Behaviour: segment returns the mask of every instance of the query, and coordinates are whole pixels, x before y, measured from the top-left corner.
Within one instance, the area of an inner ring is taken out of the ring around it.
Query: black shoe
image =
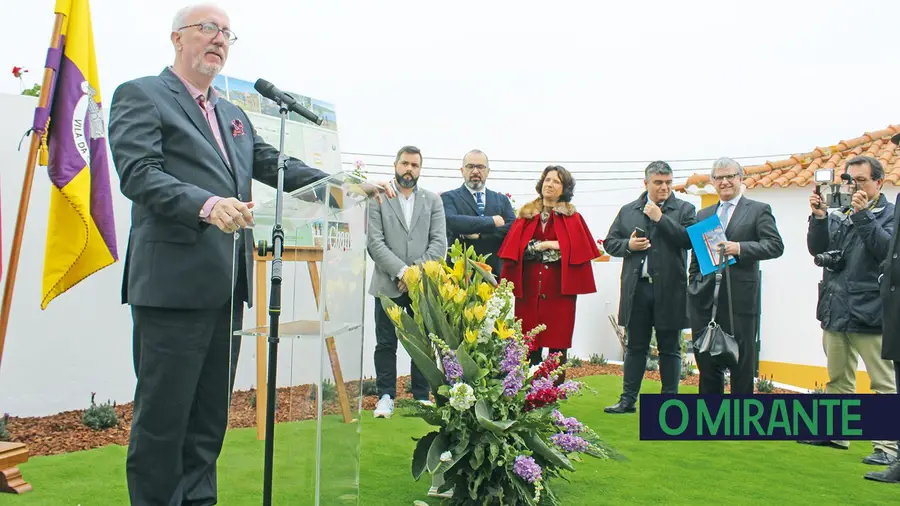
[[[889,466],[897,462],[897,457],[891,455],[887,453],[880,449],[875,449],[873,453],[863,459],[863,463],[873,465]]]
[[[604,408],[604,412],[609,413],[619,414],[626,413],[632,413],[636,412],[636,408],[633,403],[629,403],[621,399],[617,404]]]
[[[884,471],[870,472],[865,475],[864,478],[869,480],[882,482],[885,483],[900,483],[900,462],[896,462]]]
[[[836,449],[847,450],[849,449],[849,447],[843,446],[838,444],[830,441],[806,440],[798,440],[797,442],[801,444],[805,444],[815,446],[824,446],[831,447]]]

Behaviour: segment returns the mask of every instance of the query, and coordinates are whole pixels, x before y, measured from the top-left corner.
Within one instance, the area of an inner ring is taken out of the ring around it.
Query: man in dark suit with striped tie
[[[471,244],[478,255],[489,255],[486,261],[495,276],[499,276],[501,264],[497,254],[511,224],[515,219],[515,213],[509,200],[505,195],[486,188],[486,183],[490,170],[488,158],[484,152],[476,149],[469,152],[464,156],[461,172],[465,183],[458,188],[441,194],[445,212],[448,241],[448,246],[452,246],[458,238],[465,249]]]

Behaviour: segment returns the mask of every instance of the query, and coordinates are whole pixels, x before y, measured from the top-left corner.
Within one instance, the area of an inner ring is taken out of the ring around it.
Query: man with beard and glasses
[[[391,182],[398,197],[380,202],[370,201],[368,209],[368,251],[375,264],[369,293],[375,297],[374,309],[376,342],[374,357],[377,387],[379,399],[374,412],[375,417],[390,418],[393,412],[397,378],[396,366],[397,338],[395,329],[378,296],[385,296],[411,314],[411,302],[403,275],[409,266],[443,258],[447,251],[446,225],[442,200],[437,194],[417,186],[423,162],[420,149],[407,145],[398,151],[394,164],[396,178]],[[421,402],[430,404],[430,388],[425,378],[415,365],[411,362],[412,397]]]
[[[251,179],[276,187],[278,151],[259,138],[245,112],[217,95],[211,83],[222,69],[235,39],[227,14],[215,6],[195,5],[180,10],[174,18],[170,37],[175,53],[174,63],[158,75],[129,81],[118,87],[111,102],[109,137],[112,156],[120,178],[122,193],[133,202],[122,290],[122,302],[131,305],[133,324],[133,361],[137,378],[126,470],[131,505],[209,505],[217,503],[216,463],[223,443],[240,342],[230,330],[242,328],[243,303],[252,304],[253,234],[243,229],[253,224]],[[289,157],[284,174],[284,189],[291,192],[329,175]]]
[[[488,159],[485,153],[479,150],[473,150],[464,155],[463,164],[460,170],[465,182],[459,188],[440,194],[445,208],[449,246],[458,238],[466,250],[470,244],[478,255],[488,255],[486,261],[495,276],[500,276],[501,262],[497,255],[511,224],[515,219],[515,213],[507,196],[487,188],[486,183],[490,170]]]

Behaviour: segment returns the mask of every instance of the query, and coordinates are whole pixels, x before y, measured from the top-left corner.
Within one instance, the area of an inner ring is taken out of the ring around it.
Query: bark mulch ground
[[[116,426],[95,431],[83,423],[84,410],[75,410],[42,417],[9,417],[6,423],[10,441],[26,443],[32,456],[50,455],[90,449],[115,444],[127,446],[132,416],[132,403],[114,406],[117,417]],[[315,418],[318,407],[309,385],[278,389],[276,417],[277,422],[304,420]],[[229,423],[231,428],[256,427],[256,390],[234,392]],[[621,365],[608,364],[600,365],[585,361],[580,367],[571,367],[566,374],[568,379],[598,375],[622,375]],[[326,400],[323,410],[326,414],[338,414],[340,410],[333,390],[326,389],[324,396]],[[407,390],[408,376],[398,379],[397,390],[399,399],[412,397]],[[377,401],[376,395],[366,395],[363,400],[363,410],[373,410]],[[697,386],[699,377],[695,374],[683,380],[681,384]],[[660,381],[659,371],[646,371],[645,379]],[[348,395],[352,398],[356,397],[355,385],[348,385]],[[364,391],[374,388],[374,380],[367,380]],[[777,388],[772,393],[796,393],[791,391]]]

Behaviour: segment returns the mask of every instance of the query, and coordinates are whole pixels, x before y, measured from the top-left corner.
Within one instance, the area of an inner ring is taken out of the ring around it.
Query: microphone
[[[253,87],[263,96],[275,102],[283,104],[287,109],[300,115],[317,125],[321,125],[324,120],[300,104],[292,95],[279,89],[269,82],[263,79],[258,79]]]

